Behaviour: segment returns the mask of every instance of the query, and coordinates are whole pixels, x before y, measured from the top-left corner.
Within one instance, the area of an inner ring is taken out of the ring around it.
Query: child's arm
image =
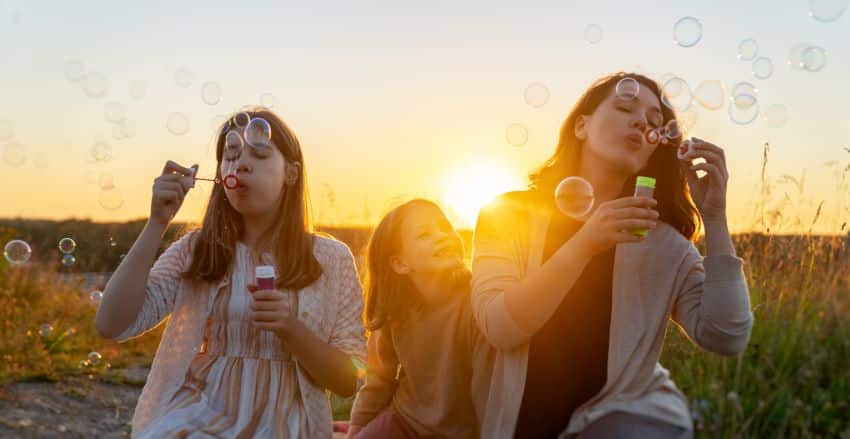
[[[399,363],[392,342],[391,331],[386,327],[372,332],[367,342],[367,367],[365,383],[358,393],[350,415],[351,429],[359,429],[365,426],[390,404],[396,388],[396,375]]]
[[[166,165],[162,175],[156,179],[154,183],[150,218],[134,244],[110,278],[105,288],[104,295],[97,312],[95,323],[98,332],[105,338],[128,338],[154,326],[170,312],[176,290],[175,280],[183,271],[181,249],[188,251],[188,242],[175,243],[157,260],[157,264],[151,269],[163,235],[171,219],[180,207],[186,192],[192,185],[190,176],[195,172],[190,168],[185,168],[169,161]],[[138,327],[136,333],[128,335],[131,326]],[[150,296],[156,296],[154,301]]]

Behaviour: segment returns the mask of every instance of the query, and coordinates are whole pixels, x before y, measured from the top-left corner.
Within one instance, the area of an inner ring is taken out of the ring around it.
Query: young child
[[[365,356],[365,340],[362,323],[362,294],[352,254],[343,243],[314,234],[308,218],[303,156],[296,136],[275,114],[263,109],[239,114],[223,126],[216,143],[217,183],[213,189],[201,228],[174,242],[153,264],[164,231],[194,183],[197,166],[186,168],[170,161],[154,183],[150,218],[137,240],[108,283],[96,317],[97,330],[105,337],[123,340],[140,335],[170,317],[133,418],[133,436],[149,438],[180,437],[331,437],[331,411],[326,389],[347,397],[356,390],[356,371],[350,356]],[[254,283],[255,266],[272,265],[276,274],[273,289],[259,289]]]
[[[366,382],[359,392],[352,410],[349,438],[449,437],[454,438],[478,437],[477,418],[471,393],[473,364],[484,347],[470,309],[470,272],[463,260],[464,255],[462,241],[439,207],[430,201],[417,199],[397,207],[384,217],[373,233],[368,248],[365,322],[369,331]]]

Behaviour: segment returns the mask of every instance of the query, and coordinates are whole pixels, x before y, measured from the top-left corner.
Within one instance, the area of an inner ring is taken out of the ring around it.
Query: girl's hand
[[[255,328],[272,331],[282,339],[286,339],[296,332],[300,323],[297,318],[296,311],[291,309],[291,301],[288,294],[278,290],[259,290],[255,284],[249,284],[248,289],[251,294],[252,299],[250,307],[251,311],[250,319]]]
[[[620,243],[639,242],[646,238],[640,236],[636,236],[628,232],[629,229],[655,229],[659,213],[653,208],[658,204],[655,199],[647,197],[638,197],[630,196],[613,200],[600,204],[578,231],[573,238],[578,240],[580,247],[592,257]]]
[[[186,168],[174,162],[169,160],[165,165],[161,175],[153,181],[150,222],[163,227],[168,225],[181,206],[186,194],[194,185],[194,177],[198,167],[197,163],[190,168]]]
[[[346,439],[354,439],[357,435],[362,429],[363,427],[349,424],[349,429],[346,435]]]
[[[684,156],[680,162],[687,177],[691,195],[704,221],[724,220],[726,216],[726,205],[728,174],[724,150],[717,146],[697,138],[693,138]],[[697,158],[704,158],[707,162],[693,165],[691,161]],[[697,175],[698,169],[708,173],[700,179]]]

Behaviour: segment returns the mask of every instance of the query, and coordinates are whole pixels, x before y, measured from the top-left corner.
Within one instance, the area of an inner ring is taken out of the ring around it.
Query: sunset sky
[[[760,110],[779,103],[788,109],[788,119],[784,127],[771,127],[761,114],[752,125],[732,124],[726,107],[712,112],[694,103],[697,121],[689,133],[725,147],[730,171],[729,213],[733,231],[755,227],[753,207],[760,194],[762,144],[770,141],[769,178],[806,176],[802,197],[788,179],[777,183],[774,199],[790,198],[783,214],[799,215],[806,231],[820,202],[825,201],[816,231],[834,234],[850,216],[850,195],[838,189],[838,171],[850,164],[850,85],[850,12],[827,24],[810,18],[808,0],[786,1],[538,2],[427,2],[427,6],[409,6],[404,2],[312,2],[287,5],[282,2],[35,2],[0,0],[0,149],[19,144],[26,155],[23,163],[0,162],[0,217],[90,218],[96,221],[122,221],[148,216],[151,184],[169,158],[185,165],[200,163],[200,176],[214,175],[213,121],[245,105],[260,104],[262,94],[274,96],[273,109],[296,131],[304,151],[314,216],[322,224],[374,223],[393,203],[417,195],[440,201],[458,227],[471,227],[478,206],[497,193],[524,186],[526,174],[554,150],[560,124],[580,94],[599,76],[621,70],[639,72],[658,79],[670,72],[684,78],[693,89],[704,80],[722,80],[728,97],[734,83],[747,80],[757,86]],[[789,50],[800,42],[826,49],[827,65],[819,72],[793,70],[787,62]],[[755,38],[761,55],[772,59],[773,74],[763,81],[752,76],[752,63],[736,59],[740,40]],[[80,61],[86,73],[102,73],[108,87],[100,98],[86,96],[84,82],[66,79],[68,61]],[[702,22],[702,40],[691,48],[680,47],[673,39],[674,22],[689,15]],[[209,193],[210,183],[199,182],[176,220],[198,221]],[[124,108],[130,138],[116,139],[104,108],[112,101]],[[101,174],[112,174],[121,207],[107,210],[99,202]],[[523,93],[531,83],[544,83],[551,96],[540,109],[527,105]],[[515,122],[528,128],[528,142],[519,148],[506,142],[506,129]],[[185,134],[173,135],[166,127],[171,113],[184,114],[190,124]],[[214,81],[221,89],[221,101],[212,106],[202,100],[202,84]],[[91,147],[99,140],[111,145],[111,160],[91,163]],[[602,40],[592,45],[585,39],[585,28],[593,23],[602,27]],[[12,139],[3,139],[3,126],[12,126]]]

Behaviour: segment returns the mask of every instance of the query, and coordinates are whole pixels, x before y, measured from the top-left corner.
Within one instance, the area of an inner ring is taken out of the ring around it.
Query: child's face
[[[400,274],[422,273],[427,274],[436,274],[454,270],[463,266],[463,244],[462,240],[440,209],[428,204],[416,204],[410,206],[401,227],[401,254],[393,256],[392,266],[395,271]]]
[[[223,154],[220,170],[222,178],[232,174],[237,175],[239,182],[239,187],[234,189],[225,188],[226,195],[231,205],[240,213],[244,215],[257,215],[275,211],[281,201],[282,190],[285,179],[285,166],[290,168],[290,175],[293,171],[291,166],[287,162],[273,140],[267,146],[257,148],[245,145],[238,151]]]

